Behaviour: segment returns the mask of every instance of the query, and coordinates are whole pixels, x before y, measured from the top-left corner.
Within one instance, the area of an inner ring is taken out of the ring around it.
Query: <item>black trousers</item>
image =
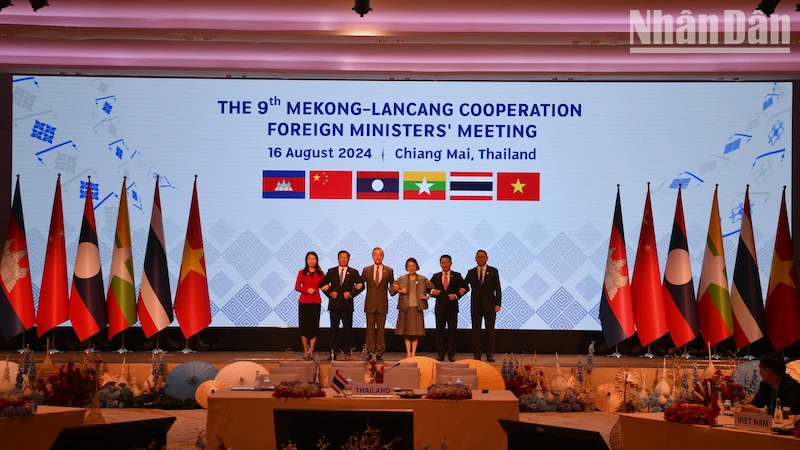
[[[495,326],[496,312],[473,311],[471,312],[472,320],[472,343],[474,356],[479,358],[482,354],[481,347],[481,330],[482,320],[485,322],[488,339],[488,344],[485,354],[492,359],[495,347]]]
[[[343,352],[349,354],[351,350],[354,346],[352,330],[353,316],[353,311],[335,310],[329,311],[330,317],[330,347],[336,353]],[[340,320],[342,324],[342,328],[340,333],[339,324]]]
[[[451,359],[455,360],[456,348],[457,315],[456,311],[451,313],[438,313],[435,315],[436,321],[436,346],[439,358],[443,359],[446,355]]]

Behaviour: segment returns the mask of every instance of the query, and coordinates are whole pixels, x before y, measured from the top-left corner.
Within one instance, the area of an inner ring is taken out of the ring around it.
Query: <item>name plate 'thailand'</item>
[[[352,386],[352,397],[373,398],[392,398],[394,395],[394,386],[387,384],[378,384],[354,383]]]

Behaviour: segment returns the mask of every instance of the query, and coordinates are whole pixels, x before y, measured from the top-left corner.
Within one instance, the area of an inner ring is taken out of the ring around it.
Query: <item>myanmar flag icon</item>
[[[446,172],[404,172],[403,183],[403,200],[445,200],[446,182]]]

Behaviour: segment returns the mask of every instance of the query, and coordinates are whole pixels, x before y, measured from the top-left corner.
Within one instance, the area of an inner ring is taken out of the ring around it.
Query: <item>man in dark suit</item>
[[[385,324],[388,307],[389,288],[394,282],[393,269],[382,264],[385,252],[377,246],[372,253],[374,264],[364,268],[361,275],[366,291],[364,310],[366,314],[366,346],[368,353],[376,355],[376,360],[382,360],[386,349],[385,340]]]
[[[354,348],[352,332],[352,327],[354,304],[353,298],[361,292],[363,288],[362,280],[357,270],[349,267],[350,253],[342,249],[338,254],[338,266],[328,270],[320,285],[320,289],[329,299],[328,308],[331,324],[330,332],[331,360],[335,359],[335,354],[340,351],[348,353]],[[339,333],[339,324],[340,320],[342,324],[342,334]]]
[[[476,254],[477,267],[468,271],[465,281],[471,291],[472,343],[474,356],[476,360],[481,360],[481,338],[480,333],[482,321],[485,321],[488,338],[488,347],[486,353],[486,362],[494,362],[493,356],[495,345],[495,330],[494,330],[496,315],[501,309],[501,286],[499,274],[496,268],[487,265],[489,255],[483,250],[478,250]]]
[[[458,311],[459,311],[458,301],[466,292],[463,279],[460,273],[451,271],[452,259],[449,255],[441,255],[440,260],[441,272],[434,274],[431,279],[434,288],[430,294],[436,298],[435,312],[436,322],[436,345],[438,353],[438,361],[444,361],[446,353],[451,362],[455,361],[456,347],[455,343]]]
[[[793,415],[800,414],[800,384],[786,373],[786,365],[782,356],[778,354],[767,354],[760,357],[760,372],[762,380],[757,393],[750,404],[742,406],[742,410],[748,412],[765,412],[771,415],[775,413],[776,399],[780,399],[781,407],[789,407]]]

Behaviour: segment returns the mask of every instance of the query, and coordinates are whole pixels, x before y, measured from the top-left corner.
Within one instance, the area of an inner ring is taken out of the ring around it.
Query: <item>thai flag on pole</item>
[[[337,394],[341,394],[346,388],[349,383],[341,373],[337,369],[331,381],[331,387]]]

